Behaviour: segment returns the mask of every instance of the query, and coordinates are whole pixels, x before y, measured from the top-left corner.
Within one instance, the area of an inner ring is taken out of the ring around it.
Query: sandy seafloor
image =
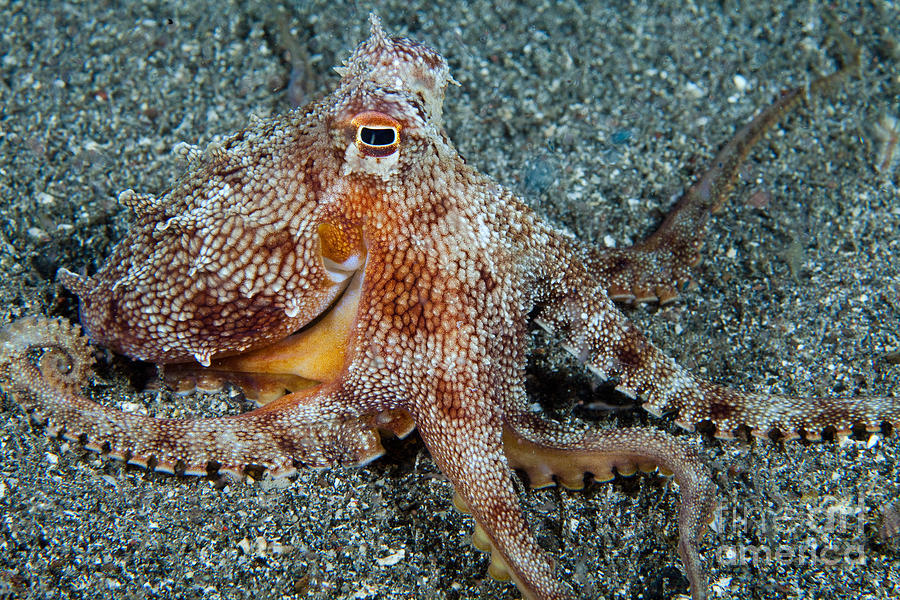
[[[778,8],[672,2],[641,7],[544,1],[524,3],[331,2],[293,4],[258,2],[0,2],[0,283],[0,321],[38,312],[74,317],[74,300],[53,284],[57,267],[94,271],[128,227],[129,214],[114,201],[119,190],[162,192],[186,167],[170,150],[180,141],[204,145],[243,126],[249,118],[286,112],[292,71],[295,95],[324,93],[337,79],[331,69],[367,34],[367,13],[375,7],[389,32],[409,35],[442,51],[461,86],[450,88],[445,109],[447,130],[468,162],[518,191],[539,212],[597,243],[626,245],[652,230],[681,190],[736,128],[781,91],[832,69],[824,7],[810,1]],[[416,437],[389,445],[389,455],[366,468],[305,472],[290,480],[227,484],[147,473],[45,437],[9,398],[3,399],[0,429],[0,598],[518,598],[515,588],[486,577],[487,557],[469,545],[471,521],[450,507],[451,490]],[[697,373],[738,388],[801,395],[900,394],[900,367],[889,358],[900,349],[900,203],[897,170],[876,173],[873,124],[885,114],[900,116],[900,5],[886,2],[828,4],[862,48],[862,74],[831,99],[817,99],[773,132],[751,156],[727,209],[714,220],[695,289],[661,310],[651,304],[628,312],[664,350]],[[704,553],[712,573],[711,598],[893,598],[900,595],[898,540],[882,538],[884,510],[900,492],[897,436],[819,443],[720,442],[686,434],[714,465],[723,518],[705,539]],[[677,488],[658,476],[640,476],[579,491],[525,492],[522,498],[542,542],[559,560],[559,574],[584,598],[668,598],[687,591],[674,547]],[[174,397],[133,391],[139,367],[102,353],[101,375],[87,392],[100,401],[133,404],[160,415],[219,414],[247,409],[231,395]],[[535,397],[563,415],[575,404],[607,399],[546,337],[534,336],[538,350],[529,373]],[[750,566],[728,564],[729,548],[812,544],[820,549],[830,544],[835,553],[861,548],[866,564],[815,564],[790,557]],[[599,427],[646,422],[675,432],[673,424],[635,411],[590,414]],[[855,513],[842,533],[826,521],[828,507]],[[284,31],[296,36],[293,65]]]

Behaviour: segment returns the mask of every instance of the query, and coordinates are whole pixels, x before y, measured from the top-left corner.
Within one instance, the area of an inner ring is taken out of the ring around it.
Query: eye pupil
[[[359,132],[359,139],[365,144],[372,146],[388,146],[393,145],[396,141],[396,131],[392,128],[380,128],[368,127],[362,126]]]

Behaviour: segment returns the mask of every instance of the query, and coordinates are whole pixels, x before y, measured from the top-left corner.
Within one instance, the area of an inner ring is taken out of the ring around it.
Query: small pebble
[[[747,201],[749,205],[755,208],[760,209],[764,208],[769,205],[772,199],[772,194],[764,190],[758,190],[751,194]]]
[[[704,90],[700,86],[693,82],[688,82],[685,86],[685,90],[689,96],[699,99],[705,95]]]
[[[619,145],[623,144],[627,142],[631,139],[632,135],[631,131],[627,129],[623,129],[617,131],[613,133],[610,139],[613,144]]]
[[[49,193],[44,192],[40,192],[36,194],[36,199],[37,203],[43,206],[50,206],[56,203],[57,199]]]
[[[401,561],[405,558],[405,549],[400,549],[399,551],[393,552],[387,556],[382,558],[376,558],[376,563],[382,566],[391,566],[395,565]]]
[[[28,228],[27,231],[28,236],[34,240],[39,242],[46,241],[50,236],[42,229],[34,226]]]
[[[250,554],[251,547],[251,543],[249,539],[245,537],[237,543],[238,547],[241,549],[244,554]]]

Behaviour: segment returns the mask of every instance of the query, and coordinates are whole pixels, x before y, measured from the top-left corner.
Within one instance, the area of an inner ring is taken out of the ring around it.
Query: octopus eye
[[[359,114],[350,121],[356,129],[355,144],[361,153],[370,157],[387,157],[399,149],[401,124],[395,119],[383,113],[370,111]]]

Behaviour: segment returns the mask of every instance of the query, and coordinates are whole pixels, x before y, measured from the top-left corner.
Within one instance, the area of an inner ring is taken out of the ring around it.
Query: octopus
[[[658,469],[679,484],[678,551],[694,600],[708,597],[708,580],[698,545],[715,506],[715,488],[705,461],[683,438],[652,427],[601,429],[558,422],[531,405],[524,386],[529,330],[542,327],[593,375],[689,432],[701,429],[725,440],[746,432],[761,437],[820,439],[824,432],[840,435],[900,424],[900,403],[893,397],[795,398],[734,390],[695,376],[659,350],[623,313],[621,304],[673,301],[691,281],[710,216],[722,207],[749,151],[771,126],[809,95],[832,88],[859,64],[855,49],[837,72],[785,93],[736,133],[650,237],[628,248],[598,248],[541,218],[511,191],[470,167],[456,151],[441,123],[445,88],[454,82],[444,57],[411,39],[387,36],[373,15],[370,35],[338,70],[342,79],[330,95],[282,116],[257,121],[218,144],[188,150],[193,167],[162,196],[123,191],[118,200],[134,212],[134,224],[100,269],[90,277],[61,268],[57,279],[79,299],[81,328],[63,319],[32,315],[11,323],[0,332],[0,378],[4,389],[48,432],[132,465],[183,475],[267,473],[282,478],[303,469],[366,464],[383,454],[382,435],[407,436],[414,428],[455,491],[454,504],[475,519],[474,545],[490,554],[489,574],[513,582],[527,600],[569,599],[573,592],[555,573],[553,559],[538,545],[524,518],[513,476],[518,470],[534,488],[558,485],[580,490],[588,477],[605,482],[617,475]],[[154,418],[99,404],[81,394],[92,373],[93,345],[161,366],[164,380],[180,391],[235,385],[260,406],[242,415],[192,419]]]

